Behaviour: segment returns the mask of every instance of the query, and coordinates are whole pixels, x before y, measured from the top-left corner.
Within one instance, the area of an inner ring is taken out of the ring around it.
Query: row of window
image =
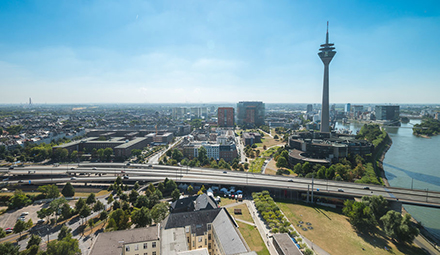
[[[134,248],[135,252],[137,250],[139,250],[139,244],[134,244]],[[144,243],[143,245],[143,249],[147,249],[148,247],[148,243]],[[125,247],[126,251],[130,251],[130,245],[126,245]],[[156,242],[152,242],[152,248],[156,248]]]

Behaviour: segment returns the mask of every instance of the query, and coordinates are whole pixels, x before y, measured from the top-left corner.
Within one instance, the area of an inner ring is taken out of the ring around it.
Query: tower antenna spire
[[[329,38],[328,31],[329,21],[327,21],[327,27],[326,40],[326,44],[330,43],[329,42]]]

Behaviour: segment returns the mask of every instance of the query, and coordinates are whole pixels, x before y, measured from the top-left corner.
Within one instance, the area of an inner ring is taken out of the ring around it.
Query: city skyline
[[[262,101],[266,103],[320,103],[322,94],[322,63],[316,56],[316,46],[323,42],[327,19],[330,21],[331,41],[338,41],[338,61],[332,64],[330,103],[375,104],[433,104],[438,103],[440,73],[436,50],[440,35],[440,4],[434,1],[412,2],[403,1],[356,3],[344,1],[335,5],[325,0],[316,3],[294,2],[205,2],[201,1],[183,2],[165,1],[157,4],[141,2],[96,1],[91,3],[76,3],[53,1],[27,1],[20,3],[0,2],[0,23],[3,31],[0,37],[0,88],[4,95],[1,104],[17,104],[26,102],[32,97],[32,104],[147,103],[207,103],[249,101]]]

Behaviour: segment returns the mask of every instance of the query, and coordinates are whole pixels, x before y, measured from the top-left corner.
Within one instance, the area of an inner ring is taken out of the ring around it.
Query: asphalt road
[[[71,177],[56,177],[43,176],[38,179],[33,179],[31,183],[38,184],[50,183],[55,181],[59,183],[68,182],[76,182],[80,183],[89,182],[110,181],[115,179],[117,175],[121,175],[123,169],[131,181],[156,180],[162,180],[167,177],[180,182],[187,182],[232,185],[262,187],[283,189],[290,190],[306,190],[312,187],[312,179],[306,178],[296,178],[281,176],[264,175],[256,173],[249,173],[237,171],[227,171],[215,169],[197,168],[178,167],[155,165],[151,168],[140,164],[132,164],[128,167],[121,163],[91,163],[89,164],[81,164],[80,167],[76,166],[74,170],[63,166],[57,167],[26,167],[23,169],[18,169],[11,170],[9,174],[22,175],[20,176],[10,177],[9,184],[17,183],[19,179],[23,179],[28,176],[28,171],[35,171],[33,175],[66,174],[66,172],[75,173],[93,173],[90,177],[83,175],[76,176],[76,180],[71,180]],[[360,197],[366,195],[381,195],[390,200],[399,200],[405,203],[413,203],[428,204],[440,208],[440,192],[435,192],[423,190],[415,190],[378,186],[380,185],[370,185],[313,179],[313,191],[321,194],[325,193],[339,196],[356,197]],[[93,174],[98,173],[107,174],[100,177]],[[29,181],[25,179],[24,184]],[[370,189],[363,189],[367,187]]]

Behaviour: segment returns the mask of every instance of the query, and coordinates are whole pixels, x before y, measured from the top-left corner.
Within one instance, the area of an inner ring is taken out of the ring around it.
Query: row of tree
[[[377,227],[381,227],[389,237],[398,242],[405,243],[412,243],[415,237],[419,234],[419,230],[411,221],[411,215],[409,214],[402,215],[402,214],[393,210],[389,210],[388,202],[383,196],[364,196],[360,202],[350,200],[346,200],[344,203],[343,213],[348,217],[350,222],[358,231],[365,232],[374,232]]]

